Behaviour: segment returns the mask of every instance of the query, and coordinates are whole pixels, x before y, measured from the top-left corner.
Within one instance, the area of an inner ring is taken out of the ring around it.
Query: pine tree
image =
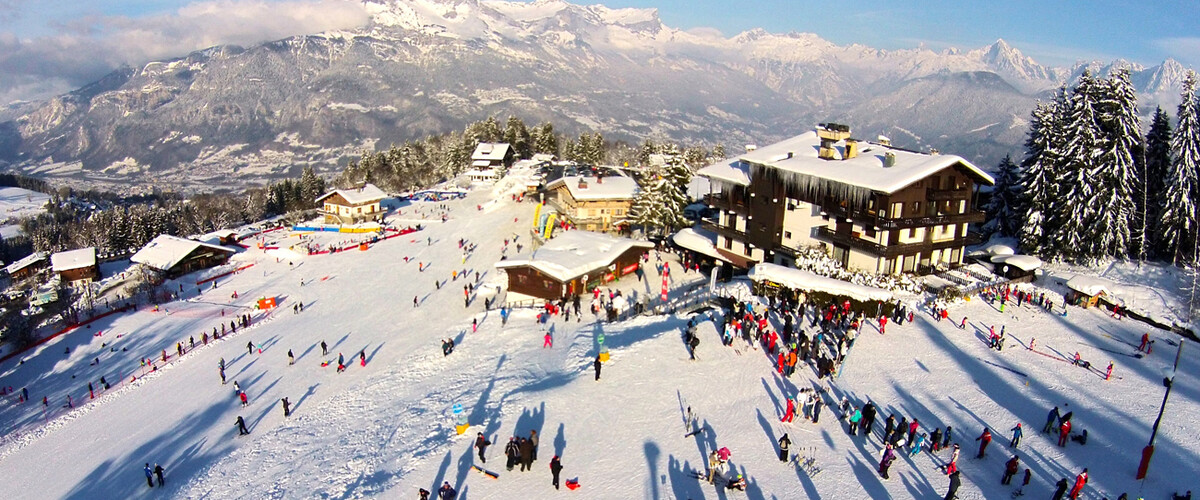
[[[315,199],[325,193],[325,180],[317,176],[311,166],[305,166],[302,171],[300,182],[302,189],[302,196],[305,201],[304,208],[310,208],[315,206]]]
[[[551,123],[545,122],[535,129],[534,146],[534,153],[549,154],[556,157],[559,156],[559,139]]]
[[[652,228],[658,228],[661,217],[662,205],[660,192],[644,187],[638,190],[630,209],[628,218],[631,224],[642,227],[645,232],[649,233]]]
[[[524,122],[515,116],[509,116],[504,133],[504,141],[508,143],[512,148],[515,156],[520,159],[527,159],[532,157],[532,151],[533,147],[530,134]]]
[[[1026,156],[1022,164],[1022,173],[1020,182],[1022,195],[1022,216],[1019,233],[1020,247],[1027,253],[1050,257],[1048,218],[1057,195],[1057,176],[1059,143],[1055,133],[1058,112],[1056,102],[1049,103],[1038,103],[1032,113],[1029,136],[1026,142]]]
[[[1123,258],[1129,255],[1131,248],[1139,250],[1142,240],[1140,215],[1134,193],[1141,191],[1140,183],[1141,176],[1137,175],[1142,151],[1140,123],[1137,113],[1137,100],[1128,68],[1118,68],[1106,82],[1096,82],[1094,96],[1098,112],[1098,124],[1101,135],[1098,147],[1099,156],[1092,166],[1091,176],[1095,185],[1091,206],[1099,207],[1095,224],[1089,225],[1089,239],[1092,243],[1093,257]]]
[[[1200,124],[1198,116],[1196,88],[1197,84],[1195,72],[1189,72],[1185,80],[1177,117],[1178,122],[1171,141],[1172,162],[1166,179],[1167,189],[1161,218],[1164,256],[1179,264],[1189,264],[1196,261],[1195,248],[1195,235],[1197,219],[1196,204],[1198,183],[1196,168],[1200,165]]]
[[[1161,203],[1165,200],[1165,183],[1171,162],[1171,128],[1169,115],[1159,107],[1154,114],[1146,140],[1144,171],[1144,189],[1143,194],[1145,209],[1145,231],[1147,236],[1146,253],[1152,258],[1164,257],[1161,235],[1161,219],[1164,208]]]
[[[1055,207],[1059,220],[1051,237],[1052,244],[1059,253],[1070,260],[1086,263],[1093,262],[1097,257],[1097,234],[1093,231],[1099,219],[1099,212],[1107,207],[1096,203],[1098,184],[1095,166],[1099,163],[1103,143],[1099,127],[1096,97],[1099,83],[1085,70],[1068,101],[1067,112],[1064,116],[1063,154],[1060,181],[1060,195]]]
[[[1019,167],[1011,160],[1011,156],[1007,155],[999,165],[994,188],[990,199],[985,209],[989,221],[984,227],[985,231],[1009,237],[1017,235],[1020,229],[1020,215],[1021,191]]]

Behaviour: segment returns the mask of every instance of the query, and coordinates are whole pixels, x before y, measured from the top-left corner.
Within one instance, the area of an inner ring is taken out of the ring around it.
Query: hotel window
[[[918,201],[916,201],[911,203],[911,215],[918,216],[920,215],[920,209],[921,203]]]
[[[874,239],[876,236],[876,232],[874,228],[875,227],[866,227],[865,230],[865,234],[867,238]]]
[[[784,234],[785,239],[791,239],[792,237],[792,233],[789,231],[785,231]]]
[[[724,248],[728,250],[732,250],[732,239],[727,237],[725,237],[725,243]]]
[[[751,256],[751,249],[750,244],[747,242],[743,244],[743,254],[747,256]]]

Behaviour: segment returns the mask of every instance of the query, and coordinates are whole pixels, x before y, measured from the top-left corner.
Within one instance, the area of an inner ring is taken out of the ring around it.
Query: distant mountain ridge
[[[296,36],[251,47],[218,46],[174,59],[120,69],[83,88],[43,102],[15,104],[0,110],[0,164],[13,170],[67,181],[193,189],[233,188],[296,173],[307,164],[329,173],[338,160],[366,149],[456,129],[492,114],[504,118],[513,113],[531,123],[549,120],[565,134],[596,129],[608,138],[638,141],[649,136],[728,145],[766,143],[810,129],[818,120],[851,123],[857,136],[890,135],[897,145],[954,152],[990,168],[1003,154],[1019,151],[1033,103],[1086,69],[1102,75],[1120,65],[1129,66],[1143,106],[1174,105],[1186,68],[1171,59],[1150,68],[1121,61],[1080,63],[1070,69],[1043,66],[1002,40],[976,50],[882,50],[855,44],[842,47],[807,33],[773,34],[757,28],[730,37],[664,26],[655,9],[619,9],[549,0],[528,3],[481,0],[367,0],[372,22],[360,29]]]

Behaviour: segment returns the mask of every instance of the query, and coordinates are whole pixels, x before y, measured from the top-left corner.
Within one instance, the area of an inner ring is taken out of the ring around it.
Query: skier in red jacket
[[[991,443],[992,437],[990,430],[985,427],[982,434],[975,440],[980,441],[980,446],[977,458],[984,458],[985,456],[987,446]]]

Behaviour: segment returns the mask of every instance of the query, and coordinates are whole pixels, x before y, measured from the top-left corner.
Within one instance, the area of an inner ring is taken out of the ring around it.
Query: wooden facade
[[[92,265],[78,268],[60,271],[58,274],[62,283],[71,283],[81,281],[91,281],[99,279],[100,275],[98,265]]]
[[[620,254],[606,266],[594,269],[582,275],[563,281],[547,275],[532,266],[510,267],[506,269],[509,291],[533,297],[552,300],[578,295],[635,272],[640,266],[640,257],[647,249],[640,247],[633,247]]]
[[[632,205],[632,199],[620,198],[589,200],[579,200],[575,199],[566,185],[562,184],[556,187],[551,198],[551,204],[571,222],[576,228],[597,232],[616,232],[622,227]]]

